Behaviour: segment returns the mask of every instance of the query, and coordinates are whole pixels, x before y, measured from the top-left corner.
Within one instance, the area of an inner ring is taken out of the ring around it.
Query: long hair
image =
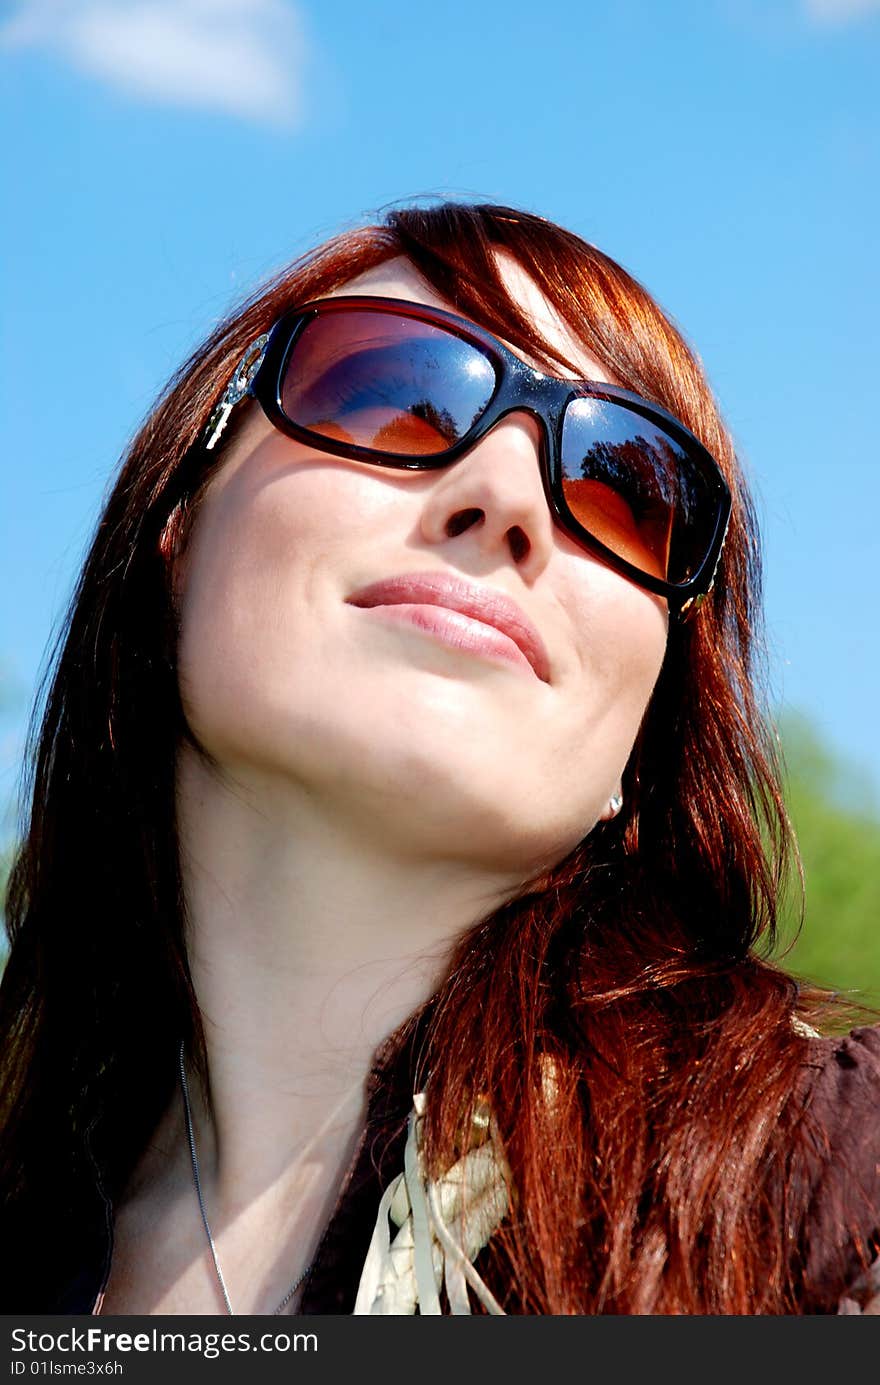
[[[759,616],[758,548],[752,512],[738,462],[697,358],[642,285],[598,249],[540,217],[503,207],[447,205],[393,211],[379,224],[345,232],[296,262],[227,319],[181,369],[135,438],[102,515],[71,604],[33,757],[30,823],[11,872],[7,909],[11,951],[0,991],[1,1244],[26,1234],[52,1245],[60,1276],[74,1268],[89,1130],[112,1197],[119,1194],[172,1094],[176,1047],[183,1035],[204,1072],[204,1040],[186,954],[175,814],[175,755],[186,728],[177,685],[175,615],[170,576],[215,465],[198,446],[201,433],[243,350],[288,308],[337,288],[370,267],[402,253],[455,308],[551,366],[562,359],[512,300],[498,272],[493,252],[505,249],[528,271],[580,340],[620,382],[677,414],[717,458],[735,494],[732,522],[714,590],[695,619],[671,628],[663,667],[626,770],[623,812],[466,936],[433,1003],[421,1064],[430,1096],[427,1155],[435,1171],[455,1158],[463,1112],[480,1092],[488,1095],[512,1174],[513,1213],[492,1242],[487,1272],[509,1312],[775,1313],[801,1311],[800,1266],[792,1247],[806,1211],[807,1183],[797,1172],[799,1118],[795,1094],[806,1042],[792,1025],[798,986],[755,954],[759,939],[772,940],[789,836],[771,747],[755,691],[754,648]]]

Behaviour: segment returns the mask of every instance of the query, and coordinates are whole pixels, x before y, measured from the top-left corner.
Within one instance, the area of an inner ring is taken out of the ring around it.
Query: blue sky
[[[17,0],[0,5],[0,113],[5,131],[2,180],[2,462],[0,792],[10,791],[19,767],[24,719],[46,645],[64,607],[118,456],[169,374],[236,299],[302,249],[392,203],[420,196],[475,197],[521,205],[566,224],[616,257],[657,296],[701,355],[755,487],[765,536],[770,665],[776,702],[807,711],[860,775],[879,783],[877,578],[880,489],[875,439],[880,309],[877,232],[880,221],[880,0],[566,0],[541,6],[508,0],[320,4],[313,0]]]

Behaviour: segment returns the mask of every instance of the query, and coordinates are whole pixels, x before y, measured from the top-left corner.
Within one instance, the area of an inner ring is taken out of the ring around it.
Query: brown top
[[[813,1138],[807,1149],[807,1171],[814,1193],[801,1240],[805,1286],[804,1311],[811,1314],[837,1313],[840,1300],[867,1263],[880,1256],[880,1028],[858,1028],[846,1037],[810,1040],[803,1089],[805,1109],[829,1131],[827,1141]],[[381,1050],[369,1080],[368,1115],[364,1135],[304,1286],[299,1313],[303,1315],[351,1314],[382,1191],[402,1168],[407,1118],[412,1102],[411,1060],[391,1059]],[[49,1283],[50,1266],[46,1271],[45,1301],[21,1305],[22,1311],[90,1314],[108,1275],[112,1249],[112,1208],[96,1193],[93,1239],[82,1247],[81,1271],[60,1292]]]
[[[880,1256],[880,1026],[855,1029],[845,1038],[816,1040],[811,1046],[811,1067],[813,1075],[806,1092],[808,1114],[817,1114],[828,1133],[827,1141],[813,1143],[808,1159],[813,1193],[803,1239],[807,1312],[836,1312],[841,1295],[858,1278],[865,1263]]]

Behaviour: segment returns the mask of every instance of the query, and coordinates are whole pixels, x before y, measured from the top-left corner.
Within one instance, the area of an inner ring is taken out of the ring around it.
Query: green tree
[[[787,806],[799,844],[804,874],[804,896],[796,879],[791,883],[783,912],[781,963],[797,975],[848,994],[870,1005],[880,1005],[880,816],[874,787],[859,770],[833,751],[804,716],[788,715],[782,721],[780,734],[787,770]],[[803,905],[803,924],[798,931]]]

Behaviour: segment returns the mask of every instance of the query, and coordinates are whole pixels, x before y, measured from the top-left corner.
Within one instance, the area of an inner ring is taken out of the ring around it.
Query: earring
[[[609,806],[612,816],[616,816],[621,810],[623,803],[623,799],[622,794],[613,794],[609,800]]]

